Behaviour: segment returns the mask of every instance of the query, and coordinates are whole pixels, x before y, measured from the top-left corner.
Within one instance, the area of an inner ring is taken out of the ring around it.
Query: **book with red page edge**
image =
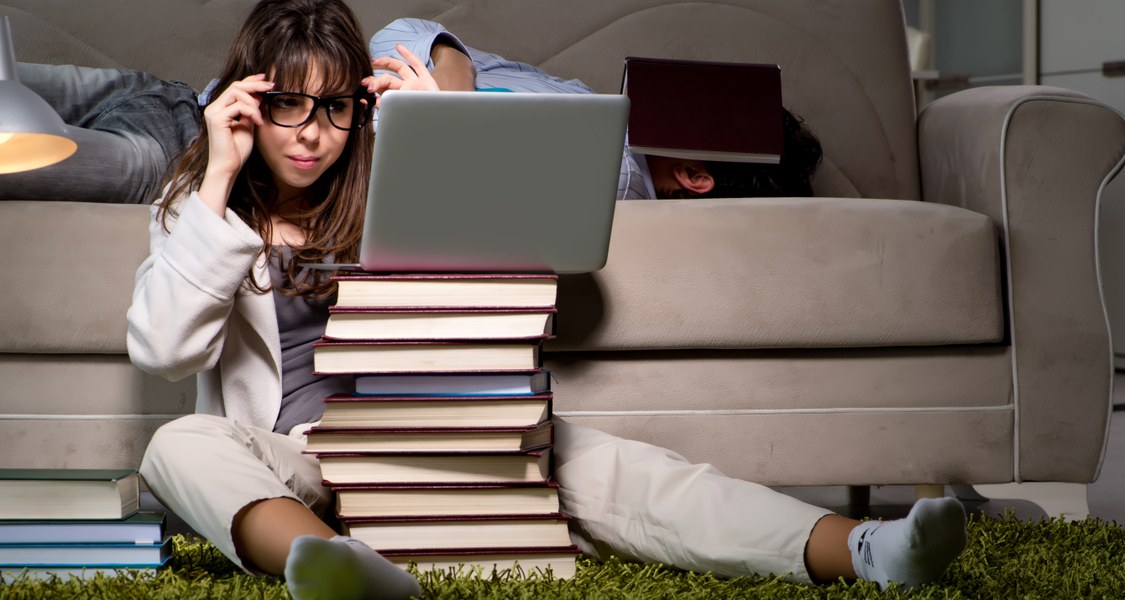
[[[313,344],[314,375],[386,373],[507,371],[526,371],[541,368],[540,349],[545,336],[538,338],[521,340],[468,340],[455,342],[444,340],[384,341],[380,340],[318,341]]]
[[[544,482],[550,479],[550,447],[532,451],[410,452],[316,453],[325,485],[366,483],[371,484],[437,484],[502,484],[518,482]]]
[[[533,426],[551,418],[553,406],[553,392],[531,395],[508,395],[366,396],[335,394],[324,398],[324,412],[318,424],[322,427],[510,427]]]
[[[387,427],[380,428],[364,427],[329,427],[315,426],[307,431],[305,453],[344,453],[390,451],[526,451],[550,446],[553,442],[553,424],[549,420],[531,426],[517,427]]]
[[[628,96],[631,104],[628,129],[628,146],[632,152],[688,159],[741,162],[778,163],[784,146],[781,76],[779,65],[639,57],[626,57],[621,92]]]
[[[387,551],[380,553],[393,563],[405,569],[412,562],[422,571],[435,570],[457,570],[459,576],[490,576],[494,571],[499,572],[516,568],[525,575],[535,572],[542,574],[550,573],[555,579],[567,579],[575,576],[577,568],[576,559],[580,553],[576,545],[552,547],[498,548],[483,547],[448,550]]]
[[[457,341],[502,339],[519,340],[540,340],[554,333],[555,307],[509,308],[482,307],[460,308],[392,308],[331,306],[324,336],[328,341],[353,340],[440,340]]]
[[[560,512],[543,514],[475,515],[432,516],[377,518],[341,518],[345,534],[361,541],[378,551],[387,550],[428,550],[470,548],[477,546],[484,540],[493,548],[511,547],[515,548],[540,546],[555,547],[570,544],[567,521],[571,518]]]
[[[366,484],[336,485],[330,486],[336,497],[336,513],[339,518],[354,517],[396,517],[430,515],[529,514],[560,513],[561,507],[558,495],[558,484],[553,481],[540,482],[519,482],[508,484],[448,485],[398,484],[372,485]]]
[[[489,274],[425,273],[381,274],[365,272],[333,275],[338,285],[336,306],[400,308],[481,307],[509,308],[522,307],[554,307],[557,295],[557,275],[510,273]]]
[[[542,369],[528,371],[520,371],[457,373],[363,374],[355,376],[355,390],[358,395],[390,396],[476,396],[531,395],[551,392],[551,373]]]

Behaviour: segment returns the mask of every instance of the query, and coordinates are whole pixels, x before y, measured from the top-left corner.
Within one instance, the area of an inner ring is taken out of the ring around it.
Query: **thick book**
[[[495,372],[412,374],[371,374],[354,376],[356,394],[367,395],[437,396],[444,395],[533,395],[551,391],[550,372],[542,370],[524,372]]]
[[[543,482],[548,481],[551,450],[547,448],[528,452],[467,452],[419,453],[397,452],[341,454],[318,454],[324,485],[332,486],[342,484],[469,484],[492,483]]]
[[[139,476],[135,470],[61,469],[0,469],[0,519],[121,519],[139,510]]]
[[[535,515],[476,515],[376,518],[348,518],[342,519],[345,534],[362,541],[377,551],[392,550],[442,550],[478,547],[484,541],[494,548],[549,547],[565,546],[571,543],[567,523],[569,518],[561,512]]]
[[[557,485],[554,481],[534,484],[456,486],[424,485],[377,486],[359,485],[332,487],[336,497],[336,513],[340,518],[357,517],[388,517],[499,514],[539,514],[560,512],[560,504]]]
[[[338,286],[336,306],[348,307],[421,308],[454,307],[549,307],[555,304],[557,293],[557,274],[380,274],[360,273],[334,276]]]
[[[138,512],[126,518],[113,520],[68,520],[0,521],[0,544],[37,544],[116,543],[153,544],[162,541],[165,537],[165,514],[157,512]]]
[[[483,340],[506,339],[540,339],[553,333],[555,308],[515,308],[415,309],[346,307],[332,306],[324,334],[325,338],[332,340]]]
[[[438,341],[355,341],[337,342],[322,340],[314,343],[314,372],[319,375],[344,374],[430,372],[525,371],[540,368],[539,354],[542,338],[533,340],[511,341],[470,341],[460,342]]]
[[[147,544],[0,544],[0,567],[27,566],[88,567],[108,567],[149,566],[162,564],[170,556],[172,545],[170,538],[160,543]]]
[[[523,451],[547,447],[553,443],[553,428],[551,420],[536,425],[521,427],[481,427],[435,428],[431,427],[393,428],[330,427],[316,426],[308,430],[305,453],[345,453],[391,451]]]
[[[575,576],[577,569],[576,559],[579,553],[575,545],[554,547],[506,548],[491,548],[485,547],[469,549],[424,551],[387,551],[380,553],[391,562],[405,569],[413,562],[420,571],[436,570],[456,572],[460,577],[479,577],[486,578],[505,571],[527,574],[536,573],[558,579],[569,579]]]
[[[781,75],[779,65],[635,57],[627,57],[621,92],[629,97],[628,146],[632,152],[677,158],[734,162],[779,163],[784,144]]]
[[[492,396],[358,396],[337,394],[324,398],[324,410],[318,425],[322,427],[530,427],[549,419],[552,411],[553,394],[549,392],[545,394],[509,396],[502,395]]]

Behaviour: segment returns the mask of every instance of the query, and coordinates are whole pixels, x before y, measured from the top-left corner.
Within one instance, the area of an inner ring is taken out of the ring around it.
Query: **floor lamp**
[[[0,16],[0,174],[24,171],[44,167],[66,159],[76,151],[78,145],[66,135],[63,121],[47,102],[19,82],[9,19],[7,16]]]

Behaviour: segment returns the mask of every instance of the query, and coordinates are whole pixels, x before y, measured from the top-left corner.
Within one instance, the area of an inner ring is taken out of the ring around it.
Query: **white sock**
[[[848,536],[848,545],[852,552],[852,564],[859,578],[877,582],[881,590],[887,588],[891,581],[909,588],[937,579],[966,546],[965,512],[961,504],[954,498],[919,499],[906,518],[890,521],[866,521],[854,528]]]
[[[284,572],[288,590],[294,600],[395,600],[421,596],[421,588],[414,577],[379,554],[362,542],[346,536],[336,536],[329,541],[310,535],[296,537],[292,543]]]

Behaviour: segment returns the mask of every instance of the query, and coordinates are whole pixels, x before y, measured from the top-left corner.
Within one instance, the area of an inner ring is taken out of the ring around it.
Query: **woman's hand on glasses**
[[[405,46],[398,44],[395,49],[401,54],[405,61],[389,56],[378,57],[372,60],[372,67],[377,70],[388,71],[364,78],[360,83],[366,87],[368,93],[376,96],[376,109],[380,105],[378,95],[391,90],[440,91],[439,86],[427,68],[424,61],[411,52]]]
[[[264,124],[260,109],[260,93],[269,91],[275,86],[262,74],[249,76],[233,83],[205,108],[203,115],[208,135],[208,164],[199,192],[204,201],[221,215],[225,212],[225,203],[234,179],[250,155],[254,142],[254,127]]]

